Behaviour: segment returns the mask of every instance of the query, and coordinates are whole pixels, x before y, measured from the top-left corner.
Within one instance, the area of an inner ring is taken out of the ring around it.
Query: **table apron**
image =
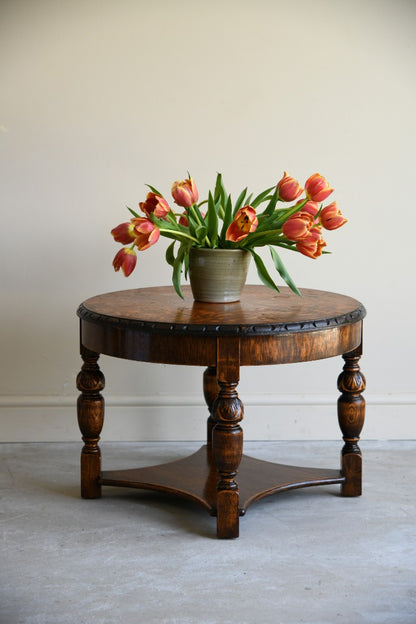
[[[156,363],[204,366],[217,366],[217,341],[221,340],[222,336],[213,335],[178,333],[173,334],[153,332],[145,328],[132,328],[114,325],[103,325],[81,319],[81,344],[88,349],[97,353],[132,360]],[[362,321],[355,323],[305,332],[293,332],[285,334],[251,335],[238,335],[231,337],[240,341],[240,366],[279,364],[317,360],[348,353],[361,344]]]
[[[254,340],[242,340],[240,351],[240,366],[255,365],[281,364],[310,361],[328,358],[350,352],[361,344],[362,330],[362,321],[340,327],[327,328],[323,330],[271,336],[256,336]]]

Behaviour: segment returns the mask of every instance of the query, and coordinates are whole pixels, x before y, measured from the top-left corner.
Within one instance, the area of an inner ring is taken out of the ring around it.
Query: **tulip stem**
[[[251,247],[253,242],[254,241],[268,235],[273,235],[274,239],[280,236],[283,230],[279,229],[277,230],[268,230],[257,232],[251,233],[244,239],[242,241],[239,245],[241,247],[248,246],[246,247]],[[281,241],[276,242],[271,244],[279,245]]]
[[[202,226],[205,225],[205,221],[202,215],[199,210],[199,207],[195,204],[194,204],[187,210],[192,211],[192,215],[198,224]],[[206,242],[207,246],[211,248],[212,247],[211,242],[208,236],[205,236],[204,241]]]
[[[167,233],[168,235],[175,236],[176,240],[180,240],[184,238],[188,239],[198,244],[199,245],[200,244],[198,240],[194,237],[190,235],[183,232],[177,232],[171,229],[159,228],[161,234],[162,233]]]

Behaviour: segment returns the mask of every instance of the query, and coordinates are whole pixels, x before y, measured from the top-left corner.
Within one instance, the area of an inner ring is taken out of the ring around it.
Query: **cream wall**
[[[368,416],[363,438],[412,438],[416,437],[414,369],[415,337],[414,225],[416,5],[413,1],[355,0],[227,0],[82,1],[2,0],[0,10],[1,264],[1,313],[0,434],[2,440],[79,440],[75,416],[75,378],[79,367],[77,305],[91,295],[112,290],[170,283],[170,272],[163,260],[163,242],[140,255],[138,269],[128,280],[112,271],[111,262],[117,249],[108,232],[127,217],[126,204],[133,206],[144,197],[146,181],[169,193],[170,183],[191,171],[203,195],[213,183],[216,171],[223,171],[228,188],[235,193],[247,184],[256,191],[277,182],[285,169],[303,181],[314,171],[322,172],[336,188],[336,199],[349,220],[348,226],[327,236],[333,255],[313,261],[299,255],[284,256],[298,285],[338,291],[362,299],[368,310],[362,366],[368,381]],[[107,413],[103,437],[110,440],[203,439],[206,413],[201,396],[201,370],[126,362],[100,358],[106,378]],[[245,435],[257,439],[335,438],[339,436],[335,413],[336,378],[342,363],[338,358],[316,363],[242,370],[240,393],[246,404]],[[249,282],[258,282],[252,271]]]

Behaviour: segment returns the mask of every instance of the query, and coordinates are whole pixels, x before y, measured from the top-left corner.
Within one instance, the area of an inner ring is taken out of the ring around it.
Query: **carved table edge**
[[[248,336],[261,335],[278,335],[316,331],[339,327],[355,323],[363,319],[366,315],[366,308],[361,304],[353,311],[333,317],[302,322],[267,324],[252,324],[246,325],[236,324],[232,325],[210,324],[185,324],[145,321],[111,316],[91,311],[82,304],[77,308],[77,315],[81,320],[100,325],[111,325],[115,327],[125,327],[144,331],[153,334],[175,334],[221,336],[228,335]]]

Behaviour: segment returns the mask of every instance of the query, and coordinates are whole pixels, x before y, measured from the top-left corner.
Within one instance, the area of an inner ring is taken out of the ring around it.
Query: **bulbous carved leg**
[[[77,377],[77,387],[81,392],[77,402],[78,422],[84,444],[81,455],[81,496],[88,499],[101,497],[101,486],[99,482],[101,471],[101,453],[98,444],[104,418],[104,399],[99,392],[104,389],[105,382],[103,373],[99,370],[98,361],[99,355],[81,346],[81,355],[84,363],[80,372]]]
[[[239,424],[243,417],[243,405],[238,396],[236,389],[239,379],[239,342],[222,338],[218,342],[217,364],[219,392],[213,406],[213,412],[214,426],[212,434],[212,452],[219,476],[217,487],[217,537],[222,538],[236,538],[239,534],[239,488],[235,479],[242,456],[243,448],[243,431]]]
[[[338,379],[338,389],[342,393],[338,400],[338,418],[344,441],[341,458],[341,470],[346,479],[341,488],[342,496],[360,496],[362,491],[362,458],[360,449],[358,444],[365,417],[365,399],[360,395],[365,389],[365,378],[361,371],[358,363],[362,353],[362,345],[350,353],[342,355],[345,362],[343,370]]]
[[[210,447],[212,443],[212,431],[215,423],[213,415],[213,408],[214,402],[218,395],[219,389],[217,378],[216,367],[209,367],[204,371],[203,378],[203,388],[205,400],[210,414],[207,421],[207,443]]]

